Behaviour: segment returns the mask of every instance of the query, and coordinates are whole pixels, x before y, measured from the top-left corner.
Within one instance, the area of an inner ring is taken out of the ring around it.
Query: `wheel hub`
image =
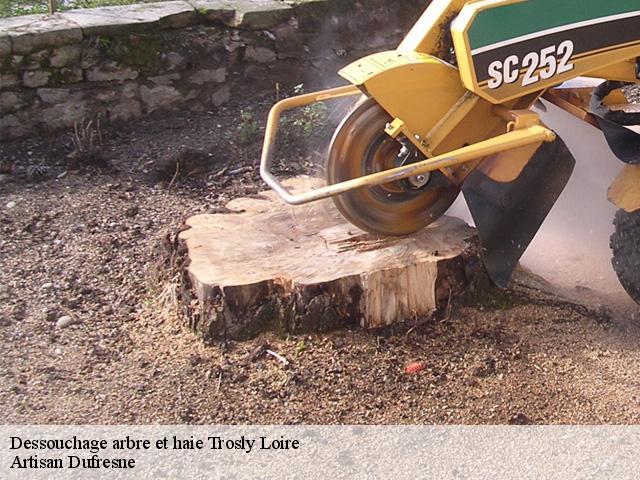
[[[411,187],[415,189],[419,189],[424,187],[428,184],[431,177],[430,171],[425,174],[422,174],[410,177],[406,180],[411,186]]]
[[[397,140],[398,144],[402,145],[397,157],[397,167],[408,165],[422,161],[425,157],[411,144],[409,144],[405,137]],[[425,187],[431,178],[431,172],[426,173],[413,176],[401,181],[408,189],[419,189]]]

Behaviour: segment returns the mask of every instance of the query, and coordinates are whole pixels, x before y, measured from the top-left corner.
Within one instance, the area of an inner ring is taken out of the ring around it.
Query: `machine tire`
[[[633,300],[640,304],[640,210],[630,213],[620,209],[616,214],[614,221],[615,231],[611,236],[610,245],[613,253],[612,264],[615,271],[622,285]]]

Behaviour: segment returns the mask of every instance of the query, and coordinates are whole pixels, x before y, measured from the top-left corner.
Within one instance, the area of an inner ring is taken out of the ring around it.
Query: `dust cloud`
[[[601,132],[595,128],[576,119],[553,105],[546,103],[547,112],[539,111],[542,120],[562,137],[576,158],[576,166],[570,181],[522,259],[521,264],[554,285],[565,295],[591,304],[605,305],[618,312],[637,317],[638,306],[626,295],[612,268],[609,238],[613,230],[613,219],[617,208],[607,201],[607,188],[624,165],[612,154]],[[470,215],[464,201],[460,198],[450,213],[470,222]]]
[[[601,132],[595,128],[578,120],[554,106],[547,104],[548,112],[540,112],[543,121],[557,132],[567,144],[576,159],[576,166],[568,184],[538,235],[523,258],[523,264],[541,272],[551,281],[561,286],[582,289],[591,289],[604,293],[617,293],[623,291],[612,268],[609,238],[613,230],[613,223],[616,207],[607,200],[607,189],[624,165],[611,152]]]
[[[563,138],[576,158],[576,167],[569,183],[522,259],[522,265],[541,276],[554,285],[566,296],[594,305],[606,305],[617,311],[639,318],[637,306],[627,295],[618,280],[611,264],[611,254],[609,243],[616,207],[607,201],[607,188],[625,165],[613,155],[599,130],[577,119],[545,101],[546,111],[539,111],[543,121]],[[323,165],[327,147],[335,128],[353,107],[358,97],[327,103],[327,128],[309,145],[314,151],[312,163],[316,165],[316,175],[324,178]],[[329,85],[343,84],[334,73],[335,69],[323,69],[332,75],[317,75],[308,81],[324,88]],[[448,214],[459,217],[472,224],[471,216],[461,195]],[[340,59],[346,64],[351,59]]]

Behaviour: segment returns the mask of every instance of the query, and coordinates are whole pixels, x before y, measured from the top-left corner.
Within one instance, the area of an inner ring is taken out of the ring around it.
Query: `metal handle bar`
[[[280,118],[283,112],[318,102],[336,98],[360,94],[360,90],[354,86],[345,86],[290,98],[278,102],[271,110],[268,117],[260,168],[261,177],[279,196],[286,203],[292,205],[300,205],[327,198],[359,188],[380,185],[437,170],[454,166],[498,153],[536,143],[553,141],[557,138],[554,132],[540,125],[535,125],[520,129],[428,159],[415,163],[360,177],[299,194],[293,194],[277,180],[271,172],[273,157],[273,148],[278,130]]]

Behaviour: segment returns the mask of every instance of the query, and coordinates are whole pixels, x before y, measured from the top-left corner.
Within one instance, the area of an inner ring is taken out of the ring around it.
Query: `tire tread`
[[[610,239],[610,245],[613,254],[612,263],[614,269],[623,287],[627,292],[636,302],[640,304],[640,210],[630,213],[620,209],[616,214],[614,221],[615,230]]]

